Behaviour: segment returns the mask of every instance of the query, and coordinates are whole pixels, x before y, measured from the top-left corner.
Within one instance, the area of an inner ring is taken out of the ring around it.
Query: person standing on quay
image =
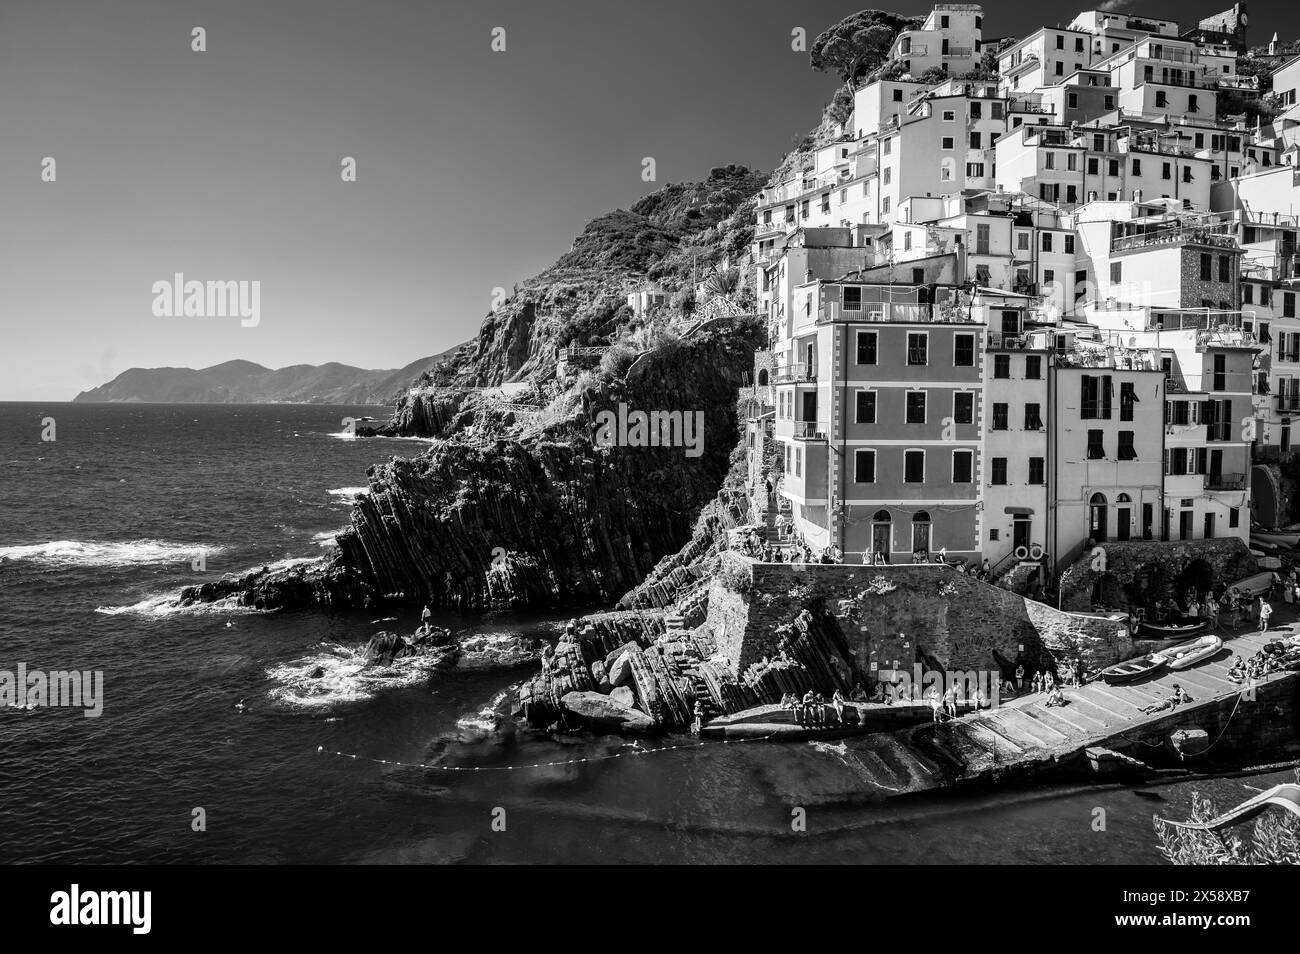
[[[1260,603],[1259,615],[1260,631],[1261,635],[1267,631],[1269,619],[1272,613],[1272,609],[1270,604],[1261,598]]]

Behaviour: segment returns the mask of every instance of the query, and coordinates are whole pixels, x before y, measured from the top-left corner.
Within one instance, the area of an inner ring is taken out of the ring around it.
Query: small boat
[[[1212,634],[1208,634],[1195,639],[1160,651],[1158,655],[1164,657],[1170,670],[1179,670],[1191,667],[1218,653],[1223,645],[1221,638]]]
[[[1260,572],[1237,581],[1229,586],[1228,589],[1235,589],[1243,595],[1252,598],[1267,593],[1271,587],[1274,573],[1270,572]]]
[[[1277,531],[1258,530],[1250,532],[1251,544],[1271,544],[1287,548],[1295,547],[1300,541],[1300,534]]]
[[[1099,678],[1108,684],[1116,684],[1134,681],[1156,672],[1163,668],[1167,665],[1166,657],[1158,653],[1151,653],[1108,667],[1100,672]]]
[[[1190,618],[1181,618],[1159,622],[1145,621],[1137,627],[1136,639],[1183,639],[1196,634],[1207,628],[1209,624],[1208,619]]]

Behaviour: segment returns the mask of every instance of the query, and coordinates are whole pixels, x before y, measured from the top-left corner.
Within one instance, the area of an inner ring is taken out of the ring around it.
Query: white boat
[[[1270,570],[1249,576],[1230,585],[1227,589],[1235,589],[1244,596],[1251,598],[1268,593],[1271,586],[1273,574]]]
[[[1211,657],[1220,651],[1223,645],[1221,638],[1212,634],[1208,634],[1159,652],[1165,659],[1169,669],[1178,670],[1189,668]]]

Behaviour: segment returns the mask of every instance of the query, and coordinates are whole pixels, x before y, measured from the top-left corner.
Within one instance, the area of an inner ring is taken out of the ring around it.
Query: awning
[[[1033,515],[1034,511],[1033,508],[1010,506],[1004,508],[1004,514],[1023,515]]]

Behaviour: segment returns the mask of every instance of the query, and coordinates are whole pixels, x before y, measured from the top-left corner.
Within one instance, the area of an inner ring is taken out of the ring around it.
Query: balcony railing
[[[1205,486],[1207,490],[1216,491],[1238,491],[1246,489],[1246,478],[1244,474],[1217,475],[1211,474],[1206,477]]]
[[[1277,404],[1278,411],[1300,411],[1300,394],[1279,394],[1276,396]]]
[[[1199,227],[1163,229],[1112,238],[1111,250],[1117,250],[1186,243],[1209,245],[1217,247],[1236,248],[1236,240],[1232,236],[1214,232]]]
[[[829,427],[827,422],[808,421],[795,421],[793,435],[795,440],[811,440],[826,441]]]
[[[967,308],[954,305],[951,309],[937,309],[930,303],[904,303],[862,302],[858,309],[846,309],[839,303],[827,302],[818,309],[817,324],[840,322],[879,322],[910,323],[965,322],[974,318],[967,318]]]
[[[973,55],[973,47],[953,46],[950,45],[948,51],[942,54],[946,58],[965,58]]]
[[[816,382],[816,368],[805,364],[796,364],[777,368],[775,374],[776,384],[803,383]]]

